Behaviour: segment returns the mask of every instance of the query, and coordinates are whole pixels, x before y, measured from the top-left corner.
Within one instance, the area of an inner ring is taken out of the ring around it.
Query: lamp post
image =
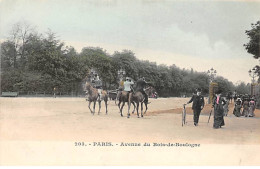
[[[252,83],[255,83],[255,77],[257,76],[256,69],[257,68],[252,68],[254,69],[250,69],[248,72],[250,77],[252,77]]]
[[[99,77],[97,71],[93,68],[91,68],[89,78],[91,84],[94,85],[95,83],[95,81],[99,80]]]
[[[210,92],[211,83],[213,82],[215,77],[217,73],[218,72],[214,69],[212,68],[208,70],[207,73],[209,76],[209,96],[208,103],[209,105],[211,101]],[[213,92],[212,95],[213,97]]]
[[[257,75],[255,66],[254,68],[249,70],[248,72],[250,77],[252,78],[251,87],[251,96],[255,94],[254,92],[254,88],[255,78]]]
[[[118,70],[119,86],[120,88],[120,83],[122,82],[123,78],[126,73],[124,69],[120,68],[122,69]]]

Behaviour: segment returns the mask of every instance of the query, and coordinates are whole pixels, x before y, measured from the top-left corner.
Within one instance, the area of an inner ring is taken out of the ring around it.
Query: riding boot
[[[148,102],[148,96],[145,92],[145,98],[144,102],[148,104],[150,104],[150,102]]]

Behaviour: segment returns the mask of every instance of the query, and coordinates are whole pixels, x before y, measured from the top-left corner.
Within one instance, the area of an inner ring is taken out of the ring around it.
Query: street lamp
[[[210,91],[211,84],[214,80],[215,76],[216,76],[217,72],[215,69],[211,68],[211,69],[207,71],[207,73],[209,76],[209,93],[208,104],[210,104],[213,97],[213,90],[211,94]],[[212,95],[212,99],[211,97]]]
[[[248,72],[250,77],[252,77],[251,90],[251,96],[254,95],[254,88],[255,78],[257,75],[255,66],[254,68],[249,70]]]
[[[91,68],[90,75],[90,82],[93,83],[96,79],[96,78],[98,75],[97,71],[95,69]]]
[[[119,86],[120,88],[120,84],[123,79],[124,75],[126,74],[125,70],[121,68],[122,69],[118,70]]]
[[[250,77],[252,77],[252,83],[255,83],[255,78],[257,75],[255,66],[254,68],[249,70],[248,72]]]
[[[212,83],[216,75],[217,71],[215,69],[211,68],[211,69],[207,71],[208,75],[209,75],[210,83]]]

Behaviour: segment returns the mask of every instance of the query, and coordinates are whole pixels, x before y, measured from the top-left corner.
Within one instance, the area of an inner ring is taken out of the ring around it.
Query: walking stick
[[[210,114],[208,119],[208,123],[209,123],[212,112],[212,111],[211,109]]]
[[[183,105],[182,118],[182,126],[183,128],[183,124],[184,126],[186,122],[186,111],[185,104]]]

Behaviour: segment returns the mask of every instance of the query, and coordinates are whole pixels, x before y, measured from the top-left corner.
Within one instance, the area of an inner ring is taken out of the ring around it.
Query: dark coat
[[[201,107],[204,107],[205,103],[204,101],[204,97],[200,95],[201,96],[195,95],[193,95],[189,102],[187,103],[189,103],[193,102],[192,107],[193,111],[194,109],[198,110],[201,110]]]
[[[216,127],[220,127],[225,125],[224,120],[224,105],[228,103],[226,101],[220,94],[219,101],[217,104],[217,97],[216,95],[213,101],[214,113],[214,122],[213,126]]]
[[[147,82],[141,79],[140,79],[136,81],[136,91],[143,91],[145,87],[147,84]]]

